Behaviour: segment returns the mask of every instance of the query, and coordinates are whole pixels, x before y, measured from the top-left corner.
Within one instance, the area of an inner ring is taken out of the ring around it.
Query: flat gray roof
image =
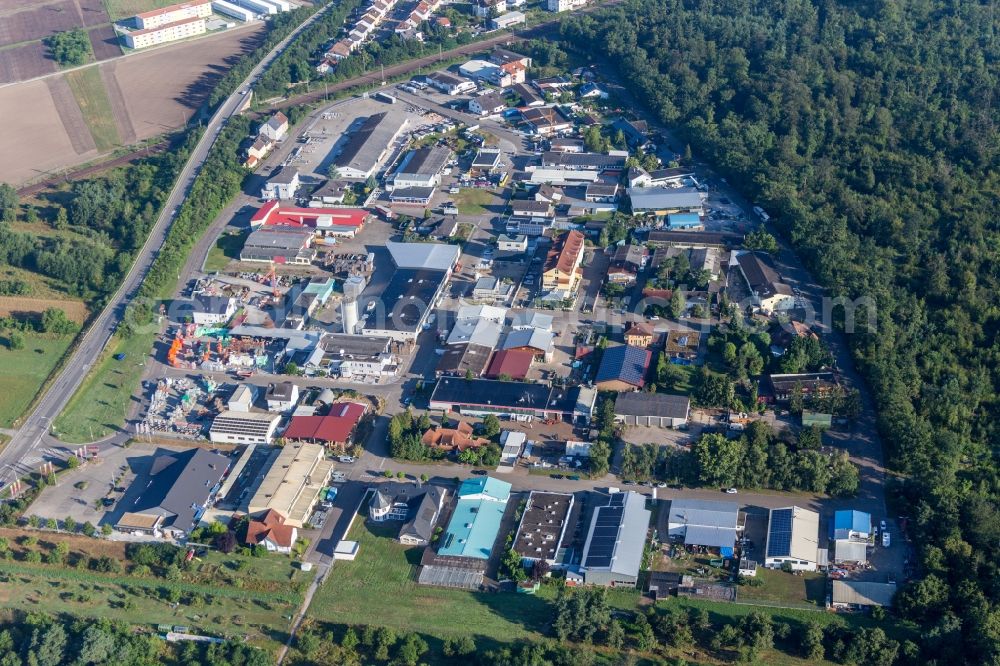
[[[703,206],[703,194],[694,188],[644,188],[634,187],[627,190],[630,198],[633,210],[684,208],[693,208]]]
[[[733,502],[691,499],[671,500],[668,523],[714,527],[736,528],[738,523],[739,505]]]
[[[680,419],[688,417],[690,406],[690,399],[686,396],[665,394],[641,393],[624,393],[617,396],[615,403],[615,413],[632,416],[650,416]]]

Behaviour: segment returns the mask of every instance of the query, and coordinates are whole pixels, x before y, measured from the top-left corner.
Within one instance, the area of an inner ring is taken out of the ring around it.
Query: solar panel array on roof
[[[624,511],[624,501],[625,497],[623,493],[612,494],[609,506],[598,507],[588,553],[583,567],[597,568],[610,566],[614,552]]]
[[[790,556],[791,550],[793,508],[773,510],[771,515],[767,545],[766,557],[775,557]]]

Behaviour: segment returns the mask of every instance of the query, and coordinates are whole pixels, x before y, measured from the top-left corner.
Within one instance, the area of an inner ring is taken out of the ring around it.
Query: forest
[[[876,327],[860,326],[848,336],[856,360],[873,391],[887,462],[895,475],[888,488],[892,510],[909,519],[910,535],[919,550],[919,575],[897,597],[897,612],[922,624],[920,663],[996,663],[1000,656],[1000,520],[997,467],[1000,372],[1000,312],[995,297],[1000,285],[1000,231],[996,214],[1000,149],[997,103],[1000,52],[995,6],[988,2],[775,0],[630,0],[596,15],[574,16],[563,25],[563,38],[583,56],[616,63],[623,83],[734,185],[776,217],[775,227],[833,296],[872,299],[877,308]]]

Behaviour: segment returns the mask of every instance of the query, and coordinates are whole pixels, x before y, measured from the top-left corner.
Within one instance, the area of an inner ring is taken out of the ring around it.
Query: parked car
[[[338,458],[339,462],[343,463],[350,464],[355,462],[355,458],[352,456],[348,456],[344,455],[346,456],[339,456]]]
[[[738,492],[739,491],[735,488],[728,488],[723,491],[727,494],[737,494]]]
[[[891,542],[890,533],[886,531],[882,531],[882,547],[888,548]]]
[[[567,479],[574,481],[578,481],[582,478],[578,475],[573,474],[575,475],[567,475]]]
[[[880,523],[879,527],[880,531],[884,532],[887,528],[887,524],[885,520],[881,520]]]
[[[552,474],[551,473],[550,478],[555,479],[563,479],[564,477],[564,475],[560,474]]]
[[[470,472],[474,475],[487,475],[489,471],[482,469],[474,469]]]

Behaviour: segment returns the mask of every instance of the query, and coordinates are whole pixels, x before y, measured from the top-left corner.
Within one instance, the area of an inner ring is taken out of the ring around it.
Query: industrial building
[[[222,412],[214,419],[209,431],[209,440],[218,443],[243,444],[270,444],[281,419],[280,414],[228,410]]]
[[[397,269],[381,294],[381,307],[377,304],[366,316],[362,325],[364,335],[387,337],[401,342],[414,341],[426,322],[428,317],[443,291],[460,254],[458,246],[433,243],[407,243],[387,242],[386,246]]]
[[[250,226],[255,229],[264,227],[285,228],[309,228],[318,236],[329,236],[352,237],[360,231],[371,215],[366,209],[353,207],[333,207],[329,208],[314,206],[303,208],[285,205],[278,201],[271,201],[257,210],[250,220]]]
[[[286,517],[285,524],[300,528],[307,522],[321,491],[326,484],[334,464],[332,460],[326,458],[324,446],[303,442],[291,442],[284,445],[249,503],[249,513],[260,513],[274,509]]]
[[[438,554],[444,556],[461,557],[485,560],[489,559],[506,509],[512,485],[508,483],[488,476],[466,479],[460,486],[457,495],[458,499],[447,528],[441,536]]]
[[[329,406],[327,413],[322,415],[293,415],[283,436],[287,441],[304,441],[344,449],[350,446],[358,424],[367,412],[367,405],[355,402],[335,402]]]
[[[189,20],[209,17],[212,12],[212,0],[193,0],[188,2],[171,5],[137,14],[134,18],[136,27],[143,29],[154,29],[175,23]]]
[[[387,186],[388,191],[410,188],[435,188],[440,185],[442,172],[451,158],[452,152],[449,148],[442,146],[429,147],[409,151],[400,163]]]
[[[179,537],[191,531],[198,523],[205,510],[209,507],[230,465],[230,458],[204,449],[196,448],[183,451],[158,452],[151,464],[148,484],[129,506],[130,511],[123,514],[114,527],[122,532]]]
[[[562,545],[565,537],[574,503],[573,495],[540,491],[532,491],[529,495],[512,546],[513,550],[527,562],[544,560],[550,565],[557,565],[563,562],[564,556]]]
[[[632,212],[636,214],[650,213],[660,217],[677,213],[696,213],[700,216],[704,214],[704,205],[705,195],[701,192],[694,188],[653,188],[632,187],[627,190],[631,204]]]
[[[213,9],[216,13],[240,20],[244,22],[252,22],[256,17],[253,11],[228,1],[229,0],[212,0],[211,4]]]
[[[169,312],[170,320],[183,323],[189,320],[197,325],[210,325],[227,323],[237,310],[237,300],[231,297],[213,296],[202,294],[194,295],[190,300],[175,300],[170,305]]]
[[[279,226],[261,228],[254,231],[248,236],[240,253],[240,261],[249,262],[271,262],[298,265],[310,265],[318,253],[311,247],[314,235],[311,229]]]
[[[335,156],[333,163],[342,178],[365,180],[375,174],[379,165],[392,144],[409,123],[409,119],[390,118],[387,112],[371,115],[351,134]]]
[[[764,566],[768,568],[781,568],[785,564],[795,570],[815,571],[819,566],[827,564],[826,554],[819,549],[819,513],[796,506],[790,507],[770,510]]]
[[[862,610],[877,606],[882,607],[890,607],[897,590],[896,584],[853,580],[832,580],[831,604],[834,608]]]
[[[874,533],[871,515],[864,512],[852,510],[839,510],[834,513],[834,518],[831,528],[831,536],[833,540],[834,562],[839,563],[867,563],[868,548],[874,544]]]
[[[564,388],[532,383],[481,379],[466,379],[462,377],[441,377],[435,386],[430,399],[429,409],[458,412],[464,415],[479,416],[493,414],[499,417],[506,416],[514,420],[529,421],[534,418],[549,418],[579,420],[589,420],[597,394],[585,387]]]
[[[690,499],[676,499],[671,501],[668,522],[669,535],[682,537],[685,545],[711,548],[717,550],[722,557],[732,557],[737,539],[744,526],[742,522],[738,504],[734,502]]]
[[[651,513],[645,506],[645,497],[638,493],[629,491],[612,493],[605,503],[594,510],[584,547],[580,568],[585,583],[594,585],[635,587],[639,576]]]
[[[690,400],[687,396],[639,392],[618,394],[615,401],[615,420],[629,426],[647,426],[665,428],[677,428],[687,424],[690,412]]]
[[[204,34],[207,30],[204,18],[188,18],[174,22],[163,24],[153,28],[147,28],[130,31],[125,34],[125,41],[127,46],[132,49],[140,49]]]

